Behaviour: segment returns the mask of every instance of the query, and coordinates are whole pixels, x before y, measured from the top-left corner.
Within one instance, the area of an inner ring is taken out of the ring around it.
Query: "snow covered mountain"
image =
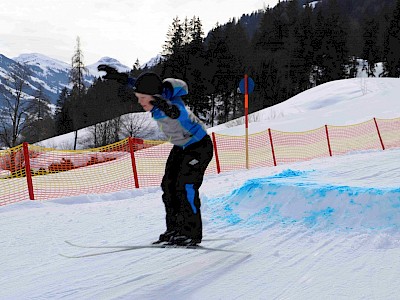
[[[105,75],[104,74],[104,72],[99,72],[97,69],[98,65],[103,64],[109,65],[114,67],[120,72],[128,72],[132,69],[127,66],[122,64],[116,59],[108,57],[102,57],[100,60],[93,64],[86,66],[89,71],[89,75],[90,74],[97,77]]]
[[[31,75],[29,80],[33,87],[34,87],[32,92],[35,93],[35,88],[38,89],[41,85],[46,96],[47,96],[51,103],[55,104],[59,94],[62,89],[69,86],[69,73],[70,67],[68,64],[41,54],[35,53],[30,54],[22,54],[12,60],[29,68]],[[30,95],[34,96],[31,92]]]
[[[12,59],[0,54],[0,85],[4,85],[7,76],[18,63],[26,66],[32,74],[28,80],[30,87],[27,91],[28,94],[34,96],[41,85],[43,87],[43,91],[52,104],[56,104],[60,91],[65,87],[69,87],[69,74],[71,67],[71,65],[53,58],[48,57],[42,54],[36,53],[29,54],[22,54]],[[130,71],[129,67],[122,64],[117,60],[109,57],[103,57],[96,63],[87,66],[89,72],[85,77],[86,84],[89,85],[93,82],[94,78],[103,75],[97,71],[97,66],[100,64],[108,64],[115,67],[120,71]]]
[[[48,99],[53,103],[55,103],[57,99],[59,91],[64,87],[68,85],[68,71],[63,69],[61,65],[57,63],[57,68],[53,69],[40,62],[40,57],[28,56],[17,58],[19,60],[14,60],[0,54],[0,86],[7,86],[7,79],[11,73],[15,70],[18,64],[23,64],[28,63],[26,65],[31,75],[27,79],[27,86],[24,90],[25,93],[33,97],[34,97],[41,85],[43,88],[43,92]],[[10,85],[9,88],[13,89]]]
[[[142,65],[141,64],[141,69],[150,68],[155,66],[160,63],[163,59],[162,55],[160,54],[157,55],[149,60],[149,61]]]
[[[32,67],[36,67],[42,70],[43,75],[47,75],[49,71],[53,70],[54,71],[65,71],[69,69],[70,65],[66,63],[46,56],[42,54],[36,53],[32,53],[28,54],[22,54],[17,57],[13,58],[13,60],[21,64],[24,64]]]

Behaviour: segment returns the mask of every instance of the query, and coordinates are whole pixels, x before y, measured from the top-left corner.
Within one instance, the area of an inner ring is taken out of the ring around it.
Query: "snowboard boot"
[[[166,231],[160,235],[158,240],[152,243],[153,244],[159,244],[164,242],[168,242],[178,233],[174,230],[168,230]]]
[[[180,246],[196,246],[202,242],[200,241],[202,240],[198,239],[191,238],[185,235],[177,235],[170,238],[169,243],[172,244]]]

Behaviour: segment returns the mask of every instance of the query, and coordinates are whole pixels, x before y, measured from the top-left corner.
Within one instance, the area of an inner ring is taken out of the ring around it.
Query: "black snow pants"
[[[178,146],[173,146],[166,163],[165,173],[161,185],[163,192],[162,198],[165,205],[166,215],[166,224],[167,230],[175,230],[181,235],[185,235],[193,239],[202,240],[202,222],[200,208],[201,205],[199,195],[199,189],[203,181],[204,174],[209,163],[213,156],[213,145],[210,137],[207,134],[203,139],[183,149]]]

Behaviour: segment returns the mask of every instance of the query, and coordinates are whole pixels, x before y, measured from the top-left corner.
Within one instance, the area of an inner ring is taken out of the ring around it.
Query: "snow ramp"
[[[313,171],[300,171],[289,169],[272,176],[247,180],[244,184],[225,196],[207,200],[206,206],[212,222],[225,222],[237,226],[250,227],[254,226],[267,227],[279,223],[284,225],[297,224],[320,230],[372,230],[393,229],[397,231],[400,229],[400,188],[386,188],[362,187],[324,184],[308,180]]]

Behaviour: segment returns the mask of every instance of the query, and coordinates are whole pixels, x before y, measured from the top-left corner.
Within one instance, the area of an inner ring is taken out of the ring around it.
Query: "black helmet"
[[[162,85],[162,81],[158,75],[152,72],[146,72],[141,74],[140,74],[136,80],[134,87],[134,92],[138,93],[151,95],[162,94],[163,89]]]

